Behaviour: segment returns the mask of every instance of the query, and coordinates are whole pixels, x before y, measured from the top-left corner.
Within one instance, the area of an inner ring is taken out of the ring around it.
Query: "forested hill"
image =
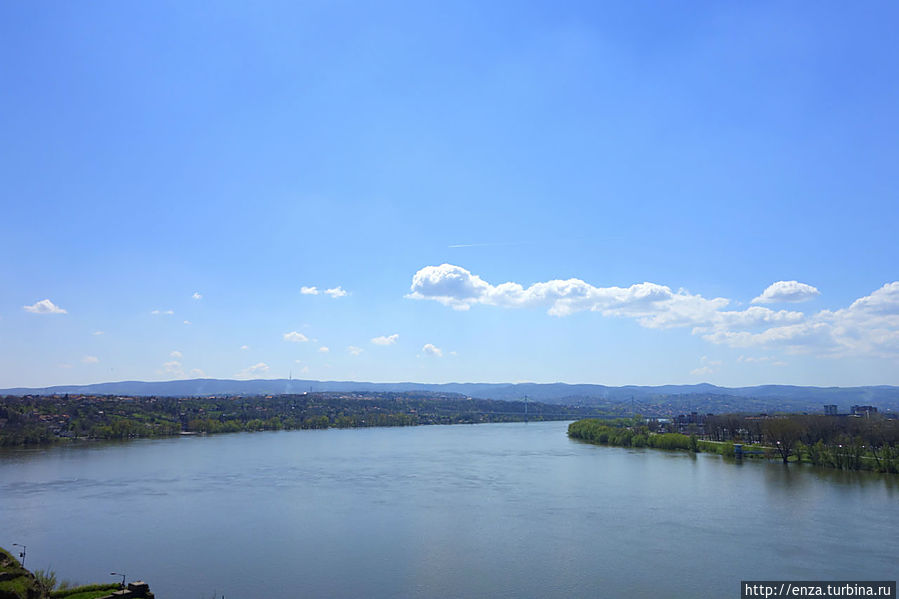
[[[709,384],[617,387],[591,384],[541,383],[456,383],[434,384],[409,382],[387,383],[274,379],[240,380],[216,379],[193,379],[155,382],[129,381],[41,388],[17,388],[0,390],[0,395],[43,395],[66,394],[147,396],[171,397],[297,394],[305,392],[426,392],[455,393],[477,398],[500,400],[518,400],[526,396],[535,401],[558,404],[579,405],[602,405],[631,402],[644,407],[674,405],[701,411],[741,411],[766,410],[820,411],[823,404],[836,404],[841,411],[847,411],[852,404],[876,405],[880,410],[899,411],[899,386],[815,387],[779,385],[728,388]]]

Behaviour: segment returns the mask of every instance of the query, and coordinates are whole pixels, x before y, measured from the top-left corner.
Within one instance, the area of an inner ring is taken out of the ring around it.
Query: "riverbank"
[[[19,560],[0,546],[0,599],[110,599],[114,598],[154,599],[154,595],[149,591],[149,586],[141,582],[129,584],[123,592],[120,584],[108,583],[85,585],[77,585],[64,581],[57,583],[56,574],[51,570],[37,570],[33,572],[26,569]],[[24,547],[19,554],[23,558],[25,554]]]
[[[310,393],[298,395],[254,397],[176,398],[98,396],[9,396],[0,398],[0,446],[28,446],[87,440],[118,440],[175,436],[187,433],[208,434],[251,431],[411,426],[434,424],[461,424],[555,420],[572,420],[605,415],[602,411],[592,408],[553,405],[536,402],[514,402],[474,399],[451,394],[391,393]]]
[[[713,453],[730,458],[779,459],[784,463],[807,463],[842,470],[860,470],[894,474],[899,472],[899,451],[889,429],[879,425],[875,431],[879,436],[879,447],[865,443],[862,436],[836,438],[840,442],[826,443],[825,439],[806,436],[807,442],[803,443],[800,438],[802,430],[797,422],[800,416],[774,417],[760,429],[759,435],[769,443],[742,443],[739,438],[726,441],[714,441],[680,433],[660,433],[651,431],[646,423],[639,419],[627,423],[619,421],[615,424],[596,419],[584,419],[571,423],[568,428],[568,437],[590,443],[622,447],[642,447],[658,449]]]

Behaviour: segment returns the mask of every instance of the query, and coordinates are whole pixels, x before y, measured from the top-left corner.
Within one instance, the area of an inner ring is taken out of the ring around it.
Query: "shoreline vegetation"
[[[29,446],[92,440],[122,440],[138,438],[168,437],[186,434],[211,434],[249,431],[461,424],[574,419],[612,415],[606,411],[592,407],[576,407],[533,402],[472,399],[457,394],[413,393],[335,393],[326,392],[276,396],[184,398],[75,395],[50,396],[0,397],[0,447]]]
[[[65,580],[57,583],[56,573],[51,570],[37,570],[33,572],[26,569],[18,559],[5,549],[0,546],[0,599],[96,599],[108,597],[121,589],[121,585],[116,583],[104,583],[85,585],[79,585]]]
[[[594,444],[622,447],[647,448],[713,453],[730,458],[756,458],[780,460],[784,463],[804,463],[843,470],[863,470],[884,473],[899,473],[899,421],[875,415],[867,418],[843,418],[831,416],[789,414],[772,416],[750,416],[739,414],[707,415],[702,434],[695,432],[688,434],[666,431],[664,422],[640,417],[603,420],[593,418],[580,420],[569,424],[568,437]]]
[[[530,402],[476,399],[451,393],[394,392],[390,393],[357,392],[353,393],[320,392],[287,395],[243,397],[137,397],[88,395],[0,396],[0,447],[30,446],[94,440],[117,440],[252,431],[403,426],[556,420],[576,420],[568,427],[568,437],[596,444],[714,453],[727,457],[781,459],[784,463],[805,462],[829,468],[899,473],[899,420],[875,413],[863,417],[847,415],[765,414],[695,414],[670,418],[621,417],[620,410]]]

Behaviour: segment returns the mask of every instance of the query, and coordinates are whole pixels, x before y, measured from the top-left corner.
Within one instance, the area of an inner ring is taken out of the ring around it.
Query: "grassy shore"
[[[109,595],[120,588],[119,584],[113,583],[107,583],[87,585],[73,585],[64,581],[57,586],[55,574],[51,570],[45,571],[38,570],[33,573],[23,567],[16,557],[4,549],[0,547],[0,599],[98,599]]]
[[[861,437],[839,438],[839,443],[826,443],[822,440],[807,439],[806,443],[802,442],[797,434],[789,438],[785,435],[777,435],[779,431],[786,430],[783,424],[790,416],[771,418],[772,425],[763,427],[767,432],[760,433],[767,443],[742,443],[740,439],[725,441],[714,441],[680,433],[654,433],[641,421],[584,419],[569,424],[568,433],[569,437],[594,444],[636,448],[643,447],[659,449],[713,453],[728,457],[736,457],[735,444],[739,443],[742,447],[742,458],[779,459],[785,463],[806,463],[843,470],[865,470],[886,473],[896,473],[899,452],[892,441],[880,443],[879,447],[864,443]]]

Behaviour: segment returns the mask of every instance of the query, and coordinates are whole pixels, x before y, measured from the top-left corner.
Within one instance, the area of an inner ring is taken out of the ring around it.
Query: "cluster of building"
[[[825,415],[832,416],[868,416],[878,413],[878,407],[867,405],[855,405],[851,406],[851,411],[847,414],[840,414],[837,405],[833,404],[825,404],[824,407]]]
[[[695,411],[688,414],[681,414],[668,418],[653,418],[649,419],[650,430],[658,433],[675,432],[685,434],[692,434],[705,435],[706,419],[715,415],[710,413],[706,414],[701,414]]]

